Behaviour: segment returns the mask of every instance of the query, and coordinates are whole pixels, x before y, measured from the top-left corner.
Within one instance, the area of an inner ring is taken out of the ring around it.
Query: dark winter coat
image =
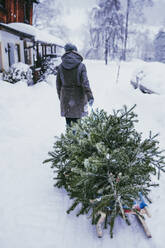
[[[84,64],[82,63],[83,59],[81,55],[74,51],[70,51],[65,53],[62,57],[62,63],[59,65],[57,73],[56,85],[57,89],[57,93],[60,100],[61,113],[61,117],[62,116],[69,118],[80,118],[86,115],[87,115],[87,113],[84,108],[84,107],[90,99],[93,99],[93,95],[89,85],[86,68]]]

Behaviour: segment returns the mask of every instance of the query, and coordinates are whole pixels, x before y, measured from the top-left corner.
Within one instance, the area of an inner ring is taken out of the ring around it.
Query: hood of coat
[[[83,61],[83,57],[78,53],[74,51],[71,51],[67,52],[61,57],[62,61],[62,66],[66,69],[72,69],[76,67]]]

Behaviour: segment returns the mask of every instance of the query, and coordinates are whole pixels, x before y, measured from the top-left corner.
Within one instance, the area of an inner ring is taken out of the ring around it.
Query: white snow
[[[54,188],[53,172],[48,164],[43,166],[42,162],[48,157],[47,153],[53,149],[54,136],[59,136],[61,132],[65,132],[65,119],[60,116],[59,102],[56,91],[55,82],[55,78],[52,75],[50,84],[44,82],[28,87],[26,83],[20,82],[14,85],[0,80],[0,114],[1,118],[0,127],[1,138],[0,149],[0,211],[1,215],[0,222],[0,247],[5,248],[93,248],[121,248],[125,247],[130,248],[164,248],[165,240],[164,230],[165,220],[164,210],[165,196],[165,175],[161,174],[160,187],[153,190],[152,195],[153,203],[148,206],[152,217],[146,219],[148,225],[152,234],[152,239],[147,239],[138,223],[131,216],[132,226],[127,226],[122,219],[118,218],[115,223],[114,234],[114,238],[110,239],[109,234],[109,230],[104,230],[104,235],[102,239],[98,239],[96,235],[95,226],[92,226],[89,219],[85,216],[76,217],[76,210],[69,215],[65,214],[71,203],[65,191]],[[139,122],[136,127],[139,131],[143,132],[143,137],[148,136],[150,129],[155,133],[160,133],[159,139],[161,148],[165,148],[165,136],[164,132],[165,120],[165,110],[164,106],[165,98],[164,92],[165,86],[161,85],[163,94],[155,95],[142,94],[139,89],[135,90],[130,84],[130,80],[135,70],[141,65],[142,69],[144,65],[143,61],[123,62],[120,65],[120,75],[117,82],[118,63],[112,62],[106,67],[103,61],[85,61],[91,86],[95,97],[95,102],[94,107],[104,108],[109,114],[114,109],[120,108],[125,104],[130,107],[137,103],[135,111],[138,115]],[[164,64],[157,63],[155,68],[155,63],[149,63],[150,73],[157,71],[159,77],[165,67]],[[151,77],[150,85],[156,85],[155,79]]]
[[[164,75],[164,71],[165,67],[163,63],[156,62],[152,62],[148,63],[144,62],[140,64],[133,72],[131,79],[133,82],[137,82],[136,81],[137,76],[139,80],[139,83],[148,89],[149,89],[157,93],[158,94],[165,94],[165,86]]]
[[[22,32],[35,36],[35,40],[37,41],[49,43],[56,44],[62,46],[64,46],[64,41],[57,37],[54,37],[56,36],[50,34],[44,30],[40,30],[33,26],[28,24],[22,23],[10,23],[6,25],[18,31]]]
[[[16,22],[12,23],[6,24],[5,25],[10,27],[18,31],[26,33],[30,35],[31,35],[35,36],[36,32],[36,28],[33,26],[28,24]]]

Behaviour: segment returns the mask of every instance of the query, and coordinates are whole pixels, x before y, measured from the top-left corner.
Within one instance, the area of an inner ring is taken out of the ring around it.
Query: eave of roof
[[[64,41],[42,30],[39,30],[35,27],[31,25],[23,23],[19,23],[15,22],[17,23],[10,23],[8,24],[0,23],[0,30],[5,30],[9,32],[19,36],[22,38],[28,38],[36,42],[37,43],[41,43],[47,45],[56,45],[60,47],[64,47]]]
[[[22,37],[29,38],[34,40],[34,36],[26,33],[24,32],[22,32],[10,27],[6,24],[2,23],[0,23],[0,30],[6,30],[14,34],[18,35]]]
[[[47,45],[54,45],[52,44],[59,46],[64,47],[64,41],[57,37],[53,35],[52,35],[46,31],[37,29],[36,27],[28,24],[22,23],[9,23],[8,26],[12,28],[21,32],[25,32],[26,33],[34,36],[35,38],[35,42],[40,43]]]

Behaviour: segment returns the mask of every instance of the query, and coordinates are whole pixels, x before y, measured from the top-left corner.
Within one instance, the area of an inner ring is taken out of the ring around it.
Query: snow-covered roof
[[[35,36],[36,30],[37,29],[33,26],[28,24],[21,23],[16,23],[18,22],[14,23],[10,23],[6,25],[18,31],[22,32]]]
[[[54,44],[62,46],[64,46],[64,41],[59,38],[56,37],[43,30],[40,30],[33,26],[28,24],[22,23],[10,23],[5,25],[17,31],[25,33],[29,35],[35,36],[34,37],[36,42],[37,41],[38,41],[46,43]]]
[[[20,36],[20,34],[26,37],[34,38],[34,35],[33,34],[29,32],[29,33],[22,29],[23,30],[16,29],[12,27],[8,24],[2,23],[0,23],[0,27],[5,29],[6,30],[10,31],[8,32],[13,32],[19,34]]]
[[[45,31],[39,30],[37,28],[36,37],[35,35],[35,40],[38,41],[49,43],[57,44],[58,45],[62,46],[66,45],[63,43],[65,42],[61,40],[61,39],[54,36]]]

